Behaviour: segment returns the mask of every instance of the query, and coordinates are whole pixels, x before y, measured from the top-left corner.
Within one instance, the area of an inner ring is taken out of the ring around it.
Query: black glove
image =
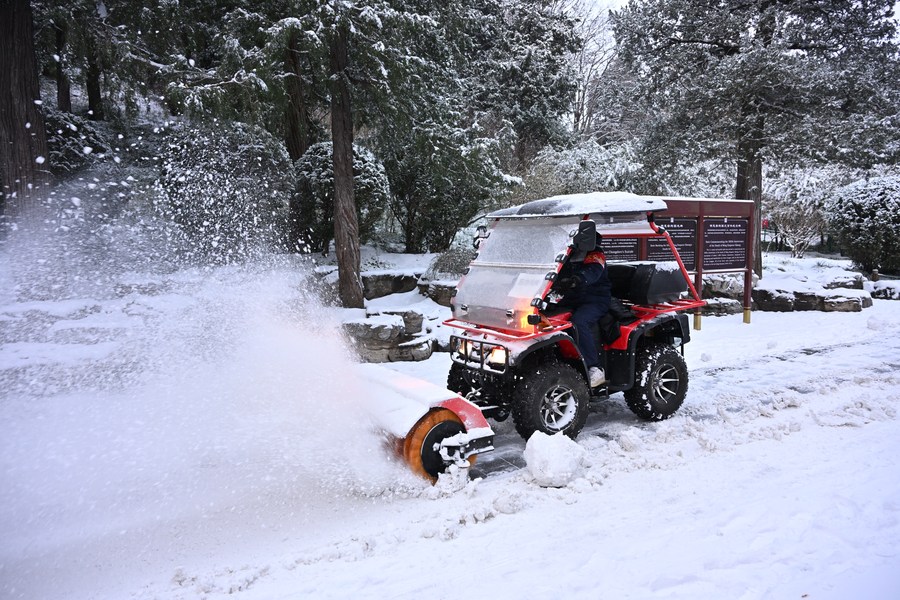
[[[560,291],[564,291],[573,289],[577,287],[581,281],[576,277],[564,277],[557,281],[557,287]]]

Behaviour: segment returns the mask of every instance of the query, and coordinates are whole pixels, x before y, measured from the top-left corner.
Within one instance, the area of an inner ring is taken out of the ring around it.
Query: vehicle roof
[[[529,202],[521,205],[495,211],[487,215],[488,218],[560,217],[593,214],[615,214],[642,213],[650,211],[663,211],[667,209],[667,203],[659,196],[643,196],[626,192],[593,192],[580,194],[560,195]]]

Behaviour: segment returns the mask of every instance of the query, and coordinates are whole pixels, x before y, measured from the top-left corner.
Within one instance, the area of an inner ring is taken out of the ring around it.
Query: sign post
[[[664,215],[657,216],[657,224],[667,229],[675,242],[688,270],[694,273],[696,288],[702,292],[702,279],[704,274],[725,273],[744,273],[743,308],[744,323],[750,323],[751,305],[752,269],[755,238],[754,202],[749,200],[702,199],[689,198],[664,197],[669,208]],[[694,321],[695,329],[700,329],[701,315],[697,310]]]

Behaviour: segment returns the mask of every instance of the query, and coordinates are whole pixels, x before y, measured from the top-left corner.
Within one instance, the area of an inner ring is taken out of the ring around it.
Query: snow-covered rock
[[[874,298],[900,300],[900,281],[890,281],[880,280],[882,281],[871,282],[867,282],[865,289],[869,291]]]
[[[415,289],[422,272],[409,272],[386,270],[366,271],[361,273],[365,298],[369,300],[384,297],[393,294],[409,292]]]
[[[345,320],[343,324],[343,330],[350,337],[359,356],[364,362],[377,363],[404,361],[420,361],[429,358],[433,351],[433,341],[430,335],[422,334],[424,317],[416,311],[388,311],[378,314],[368,314],[364,317]]]
[[[420,279],[418,285],[419,293],[429,298],[441,306],[449,307],[458,282],[458,280],[450,279],[432,280]]]

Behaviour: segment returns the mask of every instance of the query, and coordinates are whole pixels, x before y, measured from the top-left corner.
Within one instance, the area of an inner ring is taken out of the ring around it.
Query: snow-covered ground
[[[27,302],[16,301],[15,286],[26,272],[5,252],[0,261],[0,598],[43,598],[482,598],[894,599],[900,597],[900,373],[900,302],[882,300],[860,313],[754,313],[749,326],[739,316],[706,318],[686,350],[692,383],[683,409],[669,421],[650,424],[635,419],[619,397],[595,405],[575,453],[581,474],[563,488],[541,487],[524,463],[525,444],[507,422],[495,424],[497,451],[478,462],[485,477],[462,486],[447,480],[432,488],[407,473],[372,431],[370,391],[354,377],[351,359],[335,333],[341,311],[325,310],[308,291],[309,264],[283,258],[230,267],[169,273],[122,271],[108,291],[84,284],[91,272],[68,278],[69,293],[58,291]],[[395,363],[389,368],[443,385],[450,357],[439,353],[422,363]],[[373,302],[374,308],[416,304],[436,320],[444,310],[412,293]],[[818,269],[812,260],[790,264],[798,272]]]

